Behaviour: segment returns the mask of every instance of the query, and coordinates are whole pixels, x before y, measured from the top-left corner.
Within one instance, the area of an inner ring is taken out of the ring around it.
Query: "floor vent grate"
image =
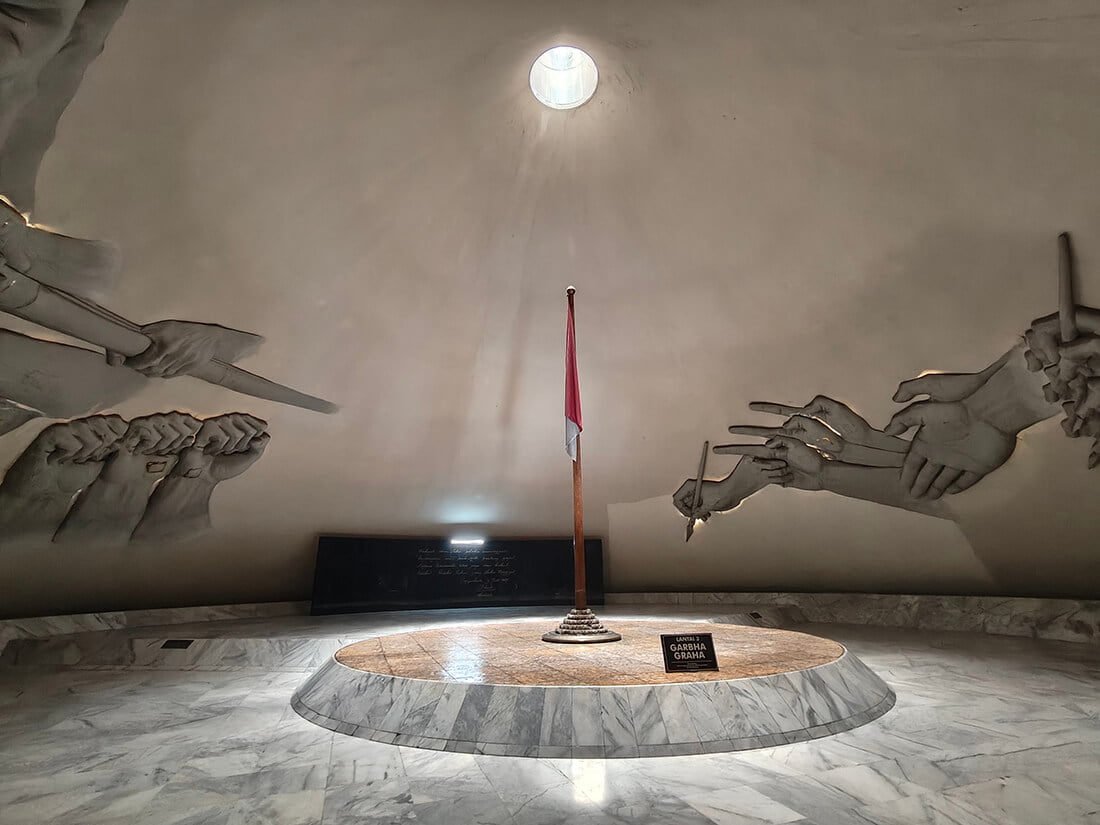
[[[193,639],[168,639],[161,645],[161,649],[188,649],[194,641]]]

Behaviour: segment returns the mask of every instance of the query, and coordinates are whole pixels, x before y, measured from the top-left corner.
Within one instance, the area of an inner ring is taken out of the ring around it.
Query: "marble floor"
[[[239,621],[94,633],[14,647],[0,663],[0,824],[119,825],[358,823],[580,823],[876,825],[1079,825],[1100,823],[1100,646],[954,633],[806,625],[793,628],[842,642],[887,681],[898,697],[895,709],[873,723],[825,739],[741,753],[621,760],[556,760],[456,754],[398,747],[335,734],[304,721],[288,707],[288,697],[318,662],[355,639],[474,620],[542,616],[556,623],[557,612],[497,610]],[[645,617],[625,606],[601,609],[601,619]],[[161,650],[168,638],[197,639],[187,650]],[[689,610],[646,610],[673,618],[700,618]]]

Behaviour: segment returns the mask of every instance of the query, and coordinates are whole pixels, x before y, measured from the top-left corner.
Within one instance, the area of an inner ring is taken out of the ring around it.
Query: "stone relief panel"
[[[126,545],[131,539],[149,542],[186,539],[210,530],[210,501],[216,485],[241,475],[261,457],[270,439],[266,422],[245,413],[230,413],[201,420],[183,412],[166,412],[126,420],[116,415],[95,415],[47,425],[8,469],[0,485],[0,549],[52,543],[101,547]]]
[[[980,372],[974,374],[934,372],[900,382],[892,400],[909,404],[878,430],[843,402],[820,394],[801,407],[771,402],[751,402],[750,409],[787,419],[779,424],[740,424],[729,427],[729,433],[762,439],[762,443],[735,443],[714,446],[713,453],[743,456],[730,474],[721,480],[707,480],[701,475],[685,481],[672,497],[676,508],[693,522],[737,507],[743,500],[769,485],[830,492],[944,518],[952,517],[941,498],[966,491],[1003,465],[1013,455],[1020,432],[1061,412],[1066,435],[1093,439],[1087,461],[1090,469],[1100,463],[1100,310],[1074,304],[1072,297],[1072,255],[1067,234],[1059,237],[1060,312],[1034,320],[1017,345]]]
[[[241,370],[233,363],[257,350],[263,337],[216,324],[182,320],[163,320],[139,325],[96,303],[110,293],[119,275],[119,251],[109,242],[70,237],[31,222],[38,172],[64,110],[74,96],[90,63],[102,52],[109,32],[125,7],[125,0],[45,0],[36,3],[0,2],[0,170],[0,311],[86,343],[94,349],[63,345],[0,327],[0,435],[38,416],[68,418],[98,412],[132,395],[148,378],[164,379],[187,375],[249,395],[327,413],[335,411],[335,405]],[[107,366],[95,363],[98,352]]]
[[[57,421],[44,427],[8,469],[0,485],[0,549],[28,545],[117,546],[131,542],[187,539],[210,528],[209,498],[219,483],[239,476],[262,456],[269,440],[266,422],[243,411],[201,418],[179,411],[152,414],[126,420],[108,411],[152,382],[187,375],[247,395],[329,414],[337,408],[331,403],[235,367],[235,363],[262,345],[262,336],[211,323],[173,319],[138,325],[103,306],[120,276],[120,251],[110,242],[73,237],[37,224],[32,218],[39,169],[62,115],[126,4],[126,0],[46,0],[30,3],[0,1],[0,437],[39,417]],[[43,337],[3,326],[4,313],[43,329]],[[78,343],[54,341],[61,334]]]

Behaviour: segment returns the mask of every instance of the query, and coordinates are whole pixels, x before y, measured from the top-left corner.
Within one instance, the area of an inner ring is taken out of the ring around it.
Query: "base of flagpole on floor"
[[[543,641],[559,643],[597,643],[618,641],[622,638],[620,634],[607,630],[591,610],[587,608],[581,609],[574,608],[554,631],[546,632],[542,637]]]

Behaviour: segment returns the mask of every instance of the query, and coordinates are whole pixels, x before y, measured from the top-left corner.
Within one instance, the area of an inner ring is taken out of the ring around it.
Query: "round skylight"
[[[530,87],[535,97],[546,106],[556,109],[570,109],[582,105],[592,97],[598,84],[598,70],[593,60],[586,52],[573,46],[561,45],[547,50],[535,60],[530,73]]]

